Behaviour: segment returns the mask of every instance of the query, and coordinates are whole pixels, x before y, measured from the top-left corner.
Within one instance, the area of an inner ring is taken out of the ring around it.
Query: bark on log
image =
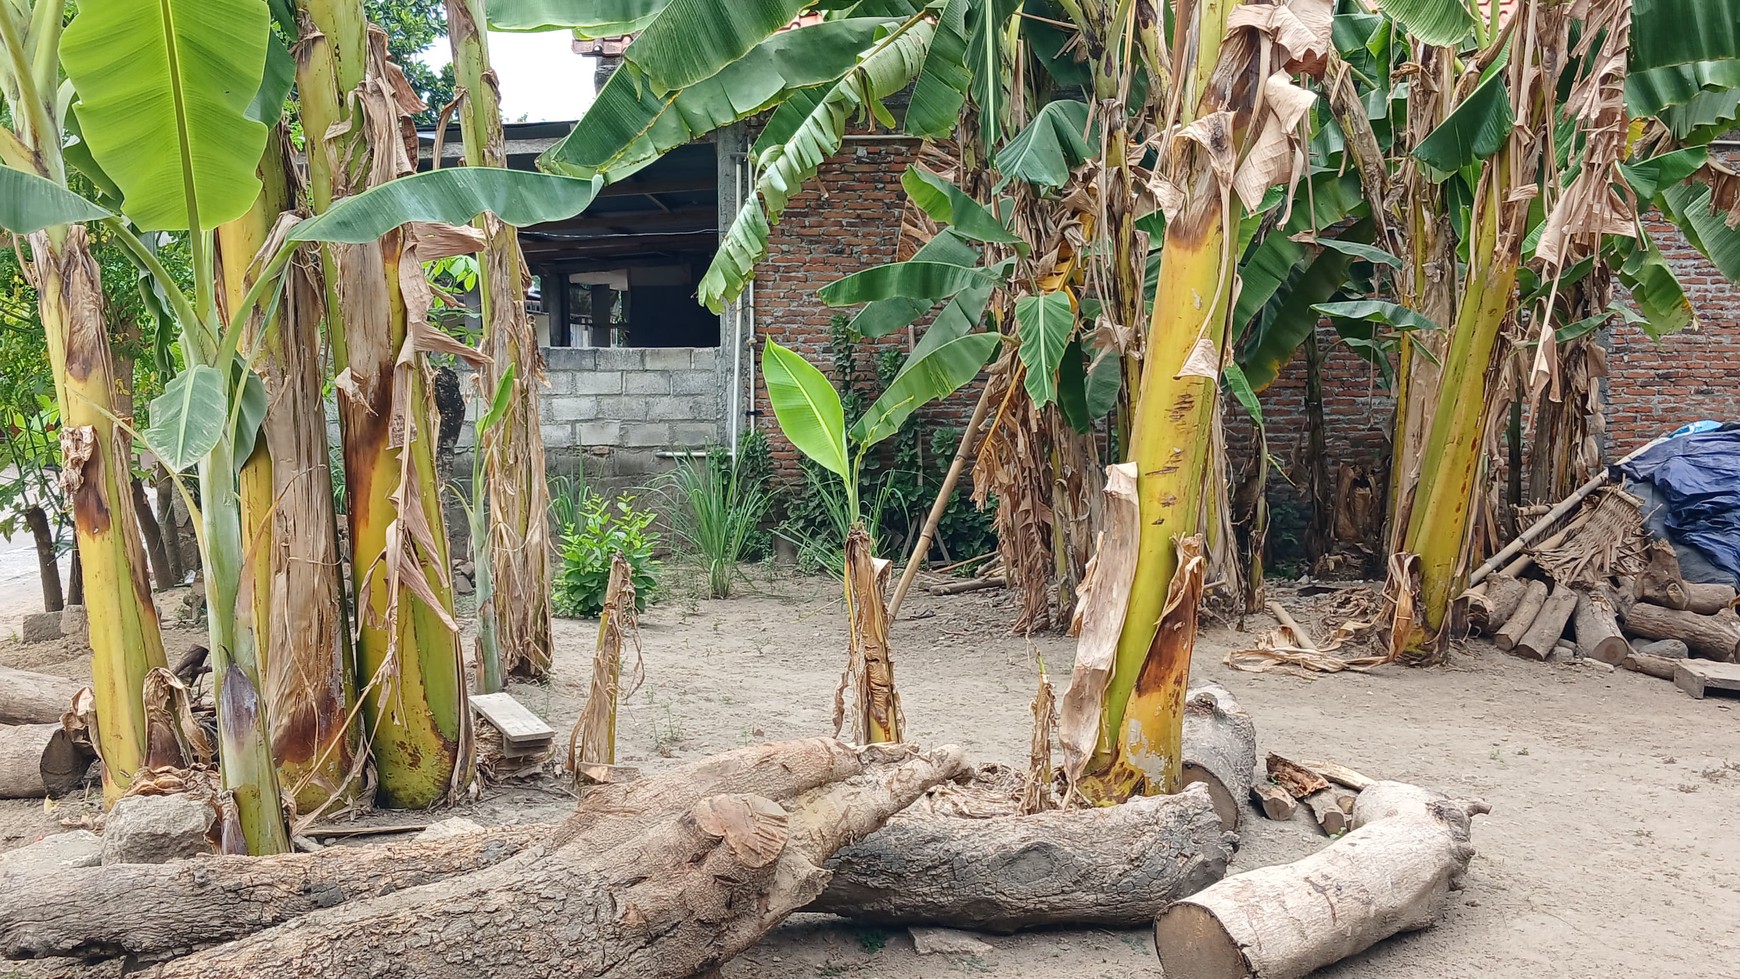
[[[1474,851],[1469,839],[1472,816],[1490,811],[1484,803],[1453,800],[1417,787],[1393,782],[1377,782],[1360,794],[1353,816],[1353,832],[1300,861],[1237,874],[1164,910],[1155,923],[1160,964],[1168,979],[1296,979],[1359,952],[1400,931],[1427,927],[1439,918],[1449,892],[1458,888]]]
[[[1548,589],[1544,582],[1530,579],[1525,588],[1525,593],[1515,610],[1494,635],[1494,642],[1500,650],[1510,651],[1527,631],[1540,611],[1548,596]]]
[[[57,723],[71,707],[74,696],[82,686],[65,678],[11,669],[0,665],[0,724],[36,724]]]
[[[1663,679],[1674,680],[1679,659],[1639,652],[1632,652],[1622,659],[1619,665],[1626,669]]]
[[[1573,627],[1577,648],[1582,656],[1615,666],[1632,651],[1621,631],[1615,612],[1603,596],[1577,592],[1573,619]]]
[[[1577,592],[1568,587],[1556,588],[1542,606],[1534,621],[1512,649],[1513,654],[1539,661],[1546,661],[1558,643],[1577,605]]]
[[[1224,831],[1207,786],[1190,786],[1179,794],[1137,798],[1114,806],[982,819],[901,816],[868,838],[842,850],[827,864],[835,878],[808,911],[829,912],[887,924],[931,924],[1001,933],[1061,924],[1131,927],[1147,923],[1171,901],[1196,892],[1224,876],[1235,837]]]
[[[1473,630],[1481,634],[1489,634],[1507,621],[1515,612],[1528,590],[1526,583],[1507,574],[1495,573],[1486,578],[1481,584],[1465,593],[1469,599],[1468,606],[1468,623]]]
[[[1702,583],[1686,582],[1682,586],[1685,594],[1687,610],[1707,615],[1717,614],[1732,607],[1737,597],[1736,589],[1730,585],[1719,583]]]
[[[1256,740],[1253,722],[1228,691],[1218,684],[1209,684],[1187,693],[1182,739],[1183,751],[1182,784],[1203,783],[1210,794],[1224,830],[1237,830],[1242,810],[1242,801],[1250,792],[1256,757]]]
[[[361,848],[333,847],[314,853],[255,858],[223,857],[184,863],[55,869],[44,874],[0,876],[0,954],[7,958],[128,955],[161,957],[234,940],[322,909],[425,885],[488,868],[531,849],[558,846],[598,853],[622,844],[657,822],[715,795],[749,793],[778,799],[847,777],[863,768],[858,752],[830,739],[753,746],[704,759],[642,780],[589,787],[581,793],[577,813],[562,824],[504,827],[427,843],[408,842]]]
[[[1628,634],[1653,639],[1677,639],[1684,642],[1690,651],[1702,657],[1724,662],[1732,660],[1740,649],[1740,620],[1728,615],[1700,615],[1691,611],[1675,610],[1639,601],[1627,617],[1624,627]]]
[[[1624,576],[1612,580],[1603,586],[1603,590],[1620,619],[1623,620],[1637,600],[1636,595],[1636,580],[1634,576]]]
[[[0,798],[25,798],[58,797],[77,788],[83,780],[95,756],[87,746],[79,744],[59,723],[47,724],[0,725]]]
[[[930,788],[966,770],[959,748],[920,753],[905,745],[881,745],[848,752],[842,747],[789,758],[787,781],[818,783],[779,802],[757,794],[712,795],[659,819],[639,818],[641,832],[603,852],[569,837],[568,827],[506,862],[463,876],[313,913],[260,934],[172,961],[150,973],[159,979],[288,979],[312,975],[472,979],[479,975],[632,979],[685,979],[725,962],[821,893],[831,874],[821,866],[842,845],[869,835]],[[829,757],[844,752],[860,762],[859,772],[833,779]]]

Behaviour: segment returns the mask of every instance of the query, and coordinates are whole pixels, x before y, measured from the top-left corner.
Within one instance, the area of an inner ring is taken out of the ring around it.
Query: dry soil
[[[1193,677],[1227,684],[1256,720],[1261,748],[1296,757],[1326,757],[1376,777],[1401,779],[1489,802],[1494,810],[1474,827],[1478,854],[1445,922],[1427,931],[1401,936],[1318,974],[1333,979],[1504,977],[1584,979],[1686,977],[1740,979],[1740,727],[1740,700],[1691,700],[1670,683],[1637,674],[1519,661],[1477,641],[1457,651],[1448,666],[1315,676],[1238,672],[1222,664],[1226,651],[1249,645],[1254,634],[1220,624],[1205,629],[1196,652]],[[754,741],[828,733],[844,648],[838,594],[826,580],[755,580],[729,601],[669,595],[642,619],[646,680],[621,708],[621,762],[649,769]],[[1059,636],[1010,637],[1008,597],[994,592],[938,598],[914,591],[894,632],[897,674],[910,738],[927,743],[958,742],[977,760],[1025,763],[1037,659],[1042,656],[1061,685],[1072,661],[1073,643]],[[984,938],[993,950],[977,956],[916,956],[909,936],[818,915],[799,915],[723,970],[730,979],[803,979],[830,976],[900,979],[958,974],[1033,979],[1158,976],[1148,932],[1087,929]],[[515,686],[511,692],[565,734],[585,694],[594,624],[561,620],[555,675],[546,685]],[[553,779],[490,790],[457,813],[484,823],[548,820],[572,805],[563,784]],[[1293,860],[1327,842],[1302,813],[1289,823],[1248,817],[1234,870]],[[90,800],[70,800],[48,811],[38,802],[0,803],[0,849],[18,846],[91,809]],[[74,676],[85,672],[82,652],[69,643],[25,646],[0,641],[0,663]],[[183,628],[166,636],[172,659],[204,633]],[[55,974],[55,965],[27,966],[30,975]],[[1309,601],[1289,602],[1311,624]],[[167,614],[180,605],[174,593],[161,597]],[[372,818],[404,823],[402,813]]]

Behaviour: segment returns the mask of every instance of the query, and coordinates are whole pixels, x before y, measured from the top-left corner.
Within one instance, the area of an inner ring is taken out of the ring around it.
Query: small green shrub
[[[657,565],[652,553],[660,544],[660,536],[649,528],[655,517],[651,511],[635,509],[633,496],[623,496],[612,502],[588,491],[577,503],[574,520],[565,524],[562,534],[561,563],[553,588],[552,601],[555,614],[567,617],[596,617],[603,609],[613,554],[621,553],[632,567],[637,609],[643,610],[657,589]]]
[[[702,460],[680,459],[675,469],[664,480],[668,494],[674,495],[673,526],[676,536],[698,555],[706,570],[710,598],[727,598],[741,562],[771,501],[764,488],[742,480],[742,467],[727,452],[717,451]]]

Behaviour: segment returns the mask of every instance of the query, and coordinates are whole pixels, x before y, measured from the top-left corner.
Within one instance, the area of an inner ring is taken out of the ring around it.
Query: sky
[[[594,59],[573,53],[571,35],[565,31],[535,33],[489,32],[490,57],[500,83],[504,118],[509,122],[568,121],[577,120],[593,97]],[[450,61],[450,50],[444,37],[417,57],[436,71]]]

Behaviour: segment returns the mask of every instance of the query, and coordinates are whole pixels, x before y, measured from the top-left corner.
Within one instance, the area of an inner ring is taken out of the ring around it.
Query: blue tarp
[[[1740,425],[1729,425],[1715,430],[1697,431],[1667,439],[1619,468],[1630,478],[1650,482],[1664,505],[1662,523],[1676,544],[1695,546],[1715,567],[1735,579],[1740,579]]]

